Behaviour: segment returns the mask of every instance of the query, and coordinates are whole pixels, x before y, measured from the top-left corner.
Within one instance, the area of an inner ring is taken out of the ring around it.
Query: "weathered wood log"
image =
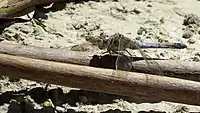
[[[111,56],[107,55],[103,56],[93,55],[95,53],[82,52],[68,51],[60,49],[54,49],[38,47],[27,46],[4,43],[0,43],[0,53],[4,53],[12,55],[21,56],[39,59],[54,61],[61,62],[90,66],[97,67],[114,69],[115,67],[115,63],[117,56]],[[162,71],[162,75],[191,80],[198,81],[200,81],[200,63],[198,62],[190,62],[174,60],[155,60],[155,63],[156,61],[158,65],[146,65],[146,62],[141,58],[135,57],[131,57],[133,58],[129,58],[133,61],[132,63],[133,67],[132,72],[140,72],[152,74],[156,74],[160,70]],[[125,65],[121,65],[121,69],[125,67]],[[142,61],[137,61],[140,60]]]
[[[23,57],[8,55],[4,54],[0,54],[0,74],[12,77],[15,76],[26,79],[31,80],[49,83],[67,86],[75,88],[80,88],[91,91],[108,93],[126,96],[130,96],[130,97],[135,95],[145,97],[156,100],[161,100],[182,103],[196,105],[200,105],[200,82],[186,80],[161,76],[147,74],[130,72],[122,71],[124,75],[121,73],[113,73],[113,70],[109,69],[97,68],[85,66],[63,63],[34,59]]]
[[[63,62],[75,64],[85,65],[89,65],[90,61],[92,58],[93,53],[78,52],[72,51],[67,51],[59,49],[47,48],[40,47],[28,46],[14,44],[6,43],[0,43],[0,53],[3,53],[12,55],[28,57],[32,58],[48,60],[52,61]]]
[[[140,61],[132,62],[133,68],[133,70],[137,70],[137,72],[147,73],[151,74],[155,74],[157,73],[161,75],[172,77],[185,79],[190,80],[196,81],[200,81],[200,63],[198,62],[179,61],[177,60],[155,60],[157,63],[157,65],[153,64],[147,65],[145,61],[143,60],[144,61]]]

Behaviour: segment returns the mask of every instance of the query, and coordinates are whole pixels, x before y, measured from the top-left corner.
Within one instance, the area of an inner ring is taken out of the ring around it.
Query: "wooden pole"
[[[115,63],[117,56],[111,56],[107,55],[103,56],[93,55],[95,53],[82,52],[68,51],[61,49],[54,49],[38,47],[28,46],[18,45],[14,44],[2,43],[0,45],[0,53],[2,53],[19,56],[27,57],[46,60],[53,61],[69,63],[97,67],[113,69],[115,68]],[[133,67],[132,72],[139,72],[153,74],[159,74],[161,73],[156,73],[162,71],[161,75],[166,76],[179,78],[196,81],[200,81],[200,63],[198,62],[192,62],[173,60],[155,60],[153,61],[158,63],[155,65],[156,63],[150,65],[146,65],[146,62],[141,58],[137,57],[133,57],[129,59],[131,59]],[[121,65],[122,70],[125,66],[126,65]]]
[[[32,58],[47,60],[60,62],[64,62],[68,63],[84,65],[89,65],[91,58],[92,60],[93,53],[79,52],[72,51],[68,51],[61,49],[45,48],[41,47],[27,46],[14,44],[6,43],[0,43],[0,53],[3,53],[11,55],[22,56]]]
[[[135,95],[150,98],[156,100],[161,100],[196,105],[200,105],[200,83],[198,82],[180,79],[154,75],[138,73],[121,71],[120,70],[118,74],[113,72],[113,70],[109,69],[96,68],[87,66],[76,65],[72,64],[61,63],[49,61],[34,59],[22,57],[3,54],[0,54],[0,74],[13,77],[13,76],[31,80],[49,83],[67,86],[76,88],[80,88],[92,91],[108,93],[126,96],[133,96]]]
[[[133,67],[132,72],[133,70],[137,70],[137,72],[139,72],[153,74],[159,74],[165,76],[179,78],[188,80],[199,81],[200,83],[200,63],[198,62],[181,61],[175,60],[155,60],[155,62],[157,62],[157,65],[155,65],[156,63],[147,65],[147,63],[143,60],[144,61],[140,61],[132,62]]]

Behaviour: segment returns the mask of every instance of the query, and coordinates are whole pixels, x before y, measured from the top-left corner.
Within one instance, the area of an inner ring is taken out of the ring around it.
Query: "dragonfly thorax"
[[[107,41],[107,46],[108,44],[107,49],[109,51],[115,52],[120,51],[126,51],[126,49],[131,47],[133,42],[132,40],[128,38],[121,34],[117,33],[116,33],[110,37]]]

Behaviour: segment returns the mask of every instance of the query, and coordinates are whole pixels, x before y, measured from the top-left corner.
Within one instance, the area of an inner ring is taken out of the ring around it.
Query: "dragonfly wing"
[[[138,48],[139,51],[146,63],[146,65],[148,68],[148,73],[152,73],[152,72],[157,75],[162,75],[160,76],[164,75],[164,74],[161,67],[160,68],[159,64],[148,55],[144,52],[143,52],[141,48],[136,45],[133,45]]]
[[[116,48],[118,48],[116,61],[115,63],[115,67],[116,71],[114,73],[120,76],[126,76],[127,72],[126,74],[125,71],[130,71],[132,69],[131,60],[128,55],[127,57],[123,52],[125,52],[121,50],[125,50],[126,45],[126,41],[122,38],[124,37],[120,37],[120,36],[116,38],[118,43],[112,43],[117,45],[114,46],[119,46]],[[119,71],[122,70],[124,71]]]
[[[130,43],[131,40],[129,40],[125,37],[121,35],[114,35],[117,37],[111,37],[114,38],[114,39],[115,40],[111,41],[110,46],[111,48],[109,49],[117,53],[117,57],[115,65],[116,70],[115,74],[120,75],[125,75],[124,71],[119,71],[121,70],[130,71],[130,70],[134,71],[134,66],[132,64],[133,60],[134,61],[133,57],[132,58],[124,54],[123,52],[126,52],[126,47],[130,45]],[[151,73],[153,71],[157,70],[156,73],[158,75],[163,75],[163,72],[161,68],[158,63],[154,60],[148,60],[151,59],[146,53],[142,51],[142,50],[139,46],[134,43],[131,43],[132,44],[134,44],[133,47],[136,47],[137,51],[138,49],[139,51],[146,63],[145,64],[148,68],[149,73]],[[133,56],[129,53],[127,53],[131,56]],[[116,47],[117,45],[117,51],[116,49],[115,51]],[[113,49],[114,47],[115,49]]]

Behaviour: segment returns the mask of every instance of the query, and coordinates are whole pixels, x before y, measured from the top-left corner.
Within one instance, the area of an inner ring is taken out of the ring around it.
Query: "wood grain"
[[[62,62],[81,65],[85,65],[95,67],[107,68],[114,69],[115,67],[115,63],[117,56],[112,56],[106,55],[102,56],[98,55],[95,55],[95,53],[82,52],[68,51],[60,49],[54,49],[38,47],[28,46],[18,45],[5,43],[1,43],[0,46],[0,53],[3,53],[12,55],[28,57],[38,59],[48,60],[51,61]],[[158,69],[162,69],[160,70],[162,71],[164,76],[179,78],[196,81],[200,81],[200,63],[198,62],[192,62],[173,60],[154,60],[156,61],[158,65],[149,65],[147,66],[145,61],[141,58],[135,57],[133,57],[129,59],[133,60],[132,61],[133,68],[131,71],[135,72],[139,72],[153,74],[157,74]],[[121,68],[124,68],[124,65],[121,65]],[[156,68],[155,67],[155,66],[160,66]]]
[[[3,54],[0,54],[0,74],[11,77],[15,76],[26,79],[54,84],[62,85],[75,88],[79,88],[92,91],[101,92],[120,95],[127,96],[132,96],[136,95],[156,100],[161,100],[189,104],[196,105],[200,105],[199,100],[200,102],[200,83],[192,81],[175,78],[138,73],[130,72],[123,72],[127,75],[121,75],[113,73],[113,70],[109,69],[96,68],[87,66],[76,65],[42,60],[28,58]]]

